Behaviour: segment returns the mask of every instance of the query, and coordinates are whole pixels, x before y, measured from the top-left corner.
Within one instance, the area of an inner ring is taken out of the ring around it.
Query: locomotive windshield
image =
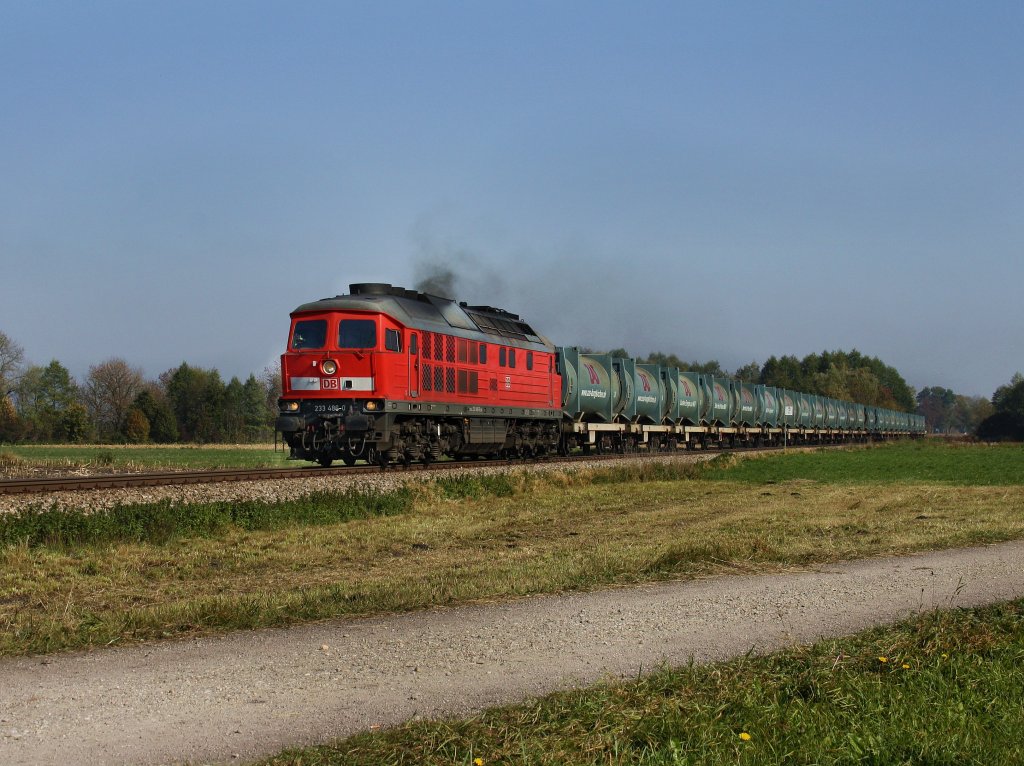
[[[338,347],[344,349],[367,349],[376,347],[376,324],[375,320],[357,319],[343,319],[339,324]]]
[[[327,321],[323,319],[316,320],[305,320],[297,322],[293,333],[291,346],[292,350],[311,349],[319,349],[324,347],[326,339],[327,327]]]

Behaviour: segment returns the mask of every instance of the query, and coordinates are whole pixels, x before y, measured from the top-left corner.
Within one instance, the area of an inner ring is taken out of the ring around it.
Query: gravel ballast
[[[334,474],[317,475],[315,471],[301,478],[150,487],[51,492],[43,495],[33,494],[0,495],[0,513],[14,512],[27,507],[54,506],[72,509],[90,510],[122,504],[148,503],[170,500],[177,503],[256,500],[272,501],[290,499],[320,492],[341,492],[354,487],[381,491],[395,489],[407,482],[427,481],[434,477],[472,472],[477,473],[577,471],[602,469],[625,465],[636,465],[637,458],[622,458],[589,463],[543,462],[509,466],[489,466],[485,464],[465,464],[442,473],[396,468],[378,473],[359,473],[349,476]],[[722,453],[713,452],[643,457],[646,461],[694,463],[709,460]]]
[[[661,663],[709,662],[847,634],[937,607],[979,605],[1024,596],[1024,542],[823,566],[813,571],[776,575],[736,576],[562,595],[366,619],[345,619],[287,629],[243,632],[221,637],[43,657],[0,660],[0,764],[134,764],[236,762],[421,716],[460,714],[606,678],[632,677]]]

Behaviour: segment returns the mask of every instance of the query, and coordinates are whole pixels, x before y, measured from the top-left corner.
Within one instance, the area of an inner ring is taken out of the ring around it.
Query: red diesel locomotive
[[[487,306],[475,306],[386,284],[351,284],[350,293],[305,304],[292,311],[288,350],[282,357],[282,395],[276,427],[282,433],[293,458],[311,460],[328,467],[337,458],[350,465],[359,459],[383,465],[393,462],[430,461],[445,455],[455,458],[503,453],[525,456],[553,452],[559,447],[561,416],[561,376],[556,372],[555,347],[515,314]]]

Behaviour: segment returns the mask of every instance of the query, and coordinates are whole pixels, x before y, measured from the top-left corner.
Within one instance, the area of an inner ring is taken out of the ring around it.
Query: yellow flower
[[[474,766],[484,766],[484,760],[480,757],[478,757],[473,760]]]
[[[739,734],[739,738],[744,741],[748,741],[751,739],[751,735],[748,733],[744,731]]]
[[[910,665],[906,663],[903,663],[901,667],[904,669],[910,669]]]
[[[942,653],[941,656],[942,659],[946,659],[950,656],[946,653]]]
[[[879,656],[878,659],[881,663],[886,663],[888,662],[888,658],[884,656]]]

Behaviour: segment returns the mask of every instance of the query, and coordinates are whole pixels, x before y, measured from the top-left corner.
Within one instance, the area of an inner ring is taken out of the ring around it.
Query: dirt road
[[[1024,542],[898,558],[876,559],[821,567],[817,571],[765,576],[737,576],[523,600],[379,618],[335,621],[289,629],[239,633],[225,637],[71,654],[0,661],[0,764],[132,764],[234,762],[276,752],[285,747],[337,738],[376,725],[388,725],[419,715],[457,714],[611,676],[632,676],[659,663],[707,662],[853,632],[939,606],[969,606],[1024,596]]]

